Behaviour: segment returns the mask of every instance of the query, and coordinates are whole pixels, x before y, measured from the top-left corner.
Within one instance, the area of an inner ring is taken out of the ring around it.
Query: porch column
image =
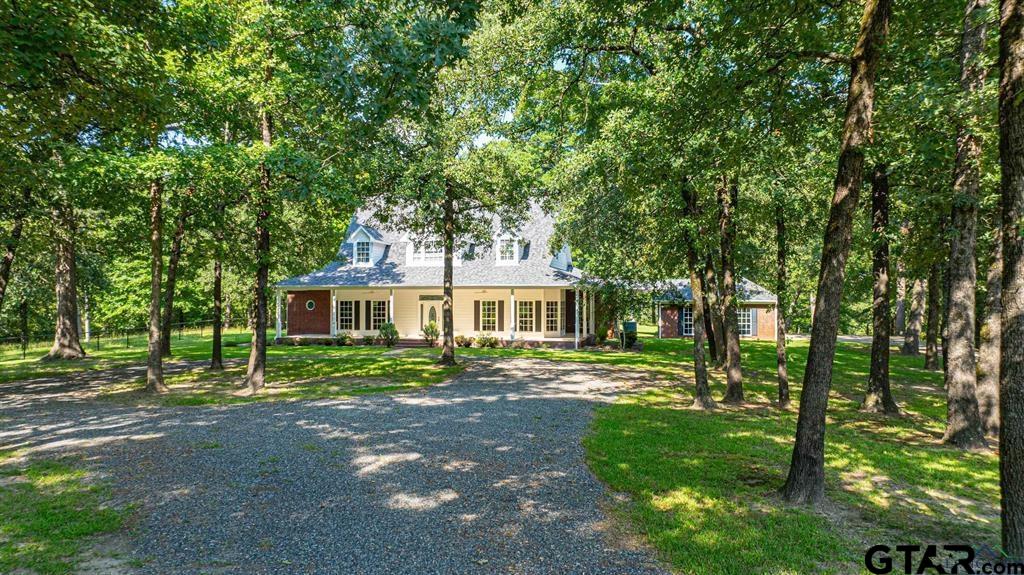
[[[583,292],[583,336],[585,340],[590,334],[590,294],[587,292]]]
[[[510,320],[509,324],[510,332],[510,340],[515,340],[516,326],[518,314],[516,309],[515,290],[514,288],[510,290]]]
[[[394,315],[393,317],[394,311],[394,290],[393,288],[389,290],[389,299],[388,318],[388,322],[394,324]]]
[[[662,338],[662,321],[661,304],[660,301],[657,305],[657,336],[659,339]]]
[[[277,289],[279,290],[275,290],[276,294],[276,318],[275,322],[276,328],[276,339],[280,339],[282,336],[282,299],[281,290]]]
[[[590,329],[590,333],[596,334],[596,313],[595,309],[596,299],[596,294],[593,292],[591,292],[588,305],[589,316],[589,320],[588,324]]]
[[[330,320],[330,334],[333,338],[336,334],[337,330],[337,320],[336,305],[337,305],[336,292],[332,288],[331,293]]]
[[[574,291],[575,320],[574,324],[575,330],[574,345],[574,349],[579,349],[580,327],[580,323],[581,319],[580,315],[580,304],[579,291],[577,287]]]

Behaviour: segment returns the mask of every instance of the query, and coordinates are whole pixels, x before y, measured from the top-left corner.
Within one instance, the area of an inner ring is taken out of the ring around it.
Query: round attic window
[[[305,306],[307,310],[312,311],[315,309],[315,304],[314,300],[310,299],[311,300],[307,300]]]

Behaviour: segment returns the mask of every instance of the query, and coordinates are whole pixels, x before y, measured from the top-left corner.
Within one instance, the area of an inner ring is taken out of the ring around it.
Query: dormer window
[[[512,264],[517,262],[517,240],[514,238],[501,238],[498,240],[497,253],[497,262],[500,264]]]
[[[355,244],[355,261],[356,265],[370,265],[371,249],[371,245],[369,241],[357,241]]]
[[[415,243],[413,249],[413,262],[425,264],[436,263],[442,261],[444,256],[443,246],[438,240],[427,240]]]

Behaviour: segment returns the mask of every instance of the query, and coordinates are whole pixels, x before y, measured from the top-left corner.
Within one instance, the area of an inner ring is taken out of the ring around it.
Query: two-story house
[[[443,250],[437,240],[418,241],[407,233],[388,231],[376,223],[371,213],[361,212],[353,216],[335,260],[316,272],[290,278],[277,284],[277,336],[333,337],[344,332],[357,337],[378,334],[382,323],[394,323],[402,339],[421,339],[423,327],[432,320],[441,326],[443,271]],[[594,298],[581,281],[580,269],[574,267],[568,246],[552,251],[553,218],[534,205],[525,224],[514,234],[503,233],[497,222],[493,224],[493,239],[486,243],[468,245],[453,257],[453,314],[455,334],[473,337],[490,334],[505,340],[545,341],[555,345],[576,345],[594,332]],[[743,278],[737,287],[740,337],[759,339],[774,339],[776,295]],[[691,337],[693,333],[689,281],[669,280],[669,289],[652,293],[657,308],[658,337]]]
[[[406,233],[389,231],[375,222],[371,213],[359,212],[352,219],[335,260],[316,272],[287,279],[277,284],[277,334],[328,337],[345,332],[354,336],[376,335],[384,322],[392,322],[403,339],[421,339],[423,327],[430,321],[442,324],[443,251],[439,240],[418,241]],[[454,255],[454,290],[453,313],[455,334],[474,337],[486,334],[509,340],[523,339],[571,345],[593,332],[594,318],[593,297],[580,288],[580,271],[574,267],[568,247],[552,250],[549,244],[554,228],[553,218],[534,205],[526,222],[516,234],[503,233],[495,221],[493,241],[467,246]],[[282,314],[282,298],[286,299],[286,315]]]

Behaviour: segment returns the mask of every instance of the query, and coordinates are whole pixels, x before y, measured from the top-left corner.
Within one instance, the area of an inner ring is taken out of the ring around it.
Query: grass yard
[[[629,493],[633,502],[621,510],[668,561],[686,573],[755,573],[856,572],[862,569],[864,550],[871,544],[963,542],[996,546],[999,539],[999,483],[997,455],[963,452],[940,445],[946,411],[941,375],[920,369],[923,359],[892,356],[891,375],[894,392],[905,414],[896,419],[856,411],[869,368],[869,347],[842,343],[837,354],[827,433],[827,505],[817,512],[785,506],[774,494],[785,480],[796,424],[796,409],[783,413],[769,404],[776,394],[774,342],[743,342],[743,363],[748,405],[706,413],[687,409],[692,399],[687,342],[648,340],[644,353],[630,360],[610,358],[613,363],[650,364],[657,370],[674,363],[685,384],[626,397],[598,411],[585,444],[590,468],[614,490]],[[797,400],[808,343],[797,341],[790,344],[790,371]],[[714,397],[724,394],[724,374],[715,372]]]
[[[388,355],[385,347],[273,347],[268,350],[268,385],[254,396],[238,386],[244,378],[246,367],[244,362],[231,366],[220,372],[211,372],[204,367],[196,367],[182,373],[168,374],[164,379],[171,392],[156,397],[143,391],[144,379],[108,387],[103,395],[104,399],[167,405],[202,405],[243,403],[255,401],[344,397],[364,394],[408,391],[444,381],[461,372],[463,367],[442,367],[435,365],[435,359],[427,356]]]
[[[49,351],[49,344],[37,343],[28,348],[24,358],[20,346],[8,345],[0,347],[0,384],[32,378],[67,374],[88,370],[101,370],[145,363],[147,356],[147,340],[145,335],[136,334],[128,338],[112,338],[96,339],[86,345],[87,358],[76,361],[45,361],[40,359]],[[173,360],[208,360],[211,352],[210,333],[208,329],[201,334],[197,331],[187,331],[181,334],[175,333],[172,339]],[[236,329],[224,333],[224,359],[248,357],[248,347],[242,347],[250,341],[251,333]]]
[[[103,505],[107,494],[104,488],[86,480],[85,473],[68,460],[24,461],[12,452],[0,453],[0,573],[29,572],[44,575],[69,573],[73,571],[75,559],[92,537],[120,529],[126,513]]]
[[[167,373],[165,377],[170,393],[155,397],[143,392],[144,377],[105,386],[100,396],[106,400],[167,405],[203,405],[242,403],[268,400],[329,398],[374,393],[407,391],[447,380],[462,371],[462,367],[444,368],[436,366],[431,354],[414,354],[409,357],[388,355],[388,348],[376,346],[335,347],[331,346],[268,346],[267,388],[259,394],[250,395],[238,386],[244,378],[250,334],[243,332],[226,333],[223,351],[226,370],[213,373],[204,367],[212,352],[208,330],[204,337],[194,332],[173,339],[173,357],[164,363],[170,367],[183,360],[203,363],[176,373]],[[87,358],[79,361],[49,362],[38,359],[48,348],[40,347],[23,359],[19,348],[0,351],[0,385],[14,381],[88,371],[109,370],[145,364],[147,351],[144,338],[136,337],[126,347],[122,339],[115,345],[108,341],[97,349],[89,348]]]

